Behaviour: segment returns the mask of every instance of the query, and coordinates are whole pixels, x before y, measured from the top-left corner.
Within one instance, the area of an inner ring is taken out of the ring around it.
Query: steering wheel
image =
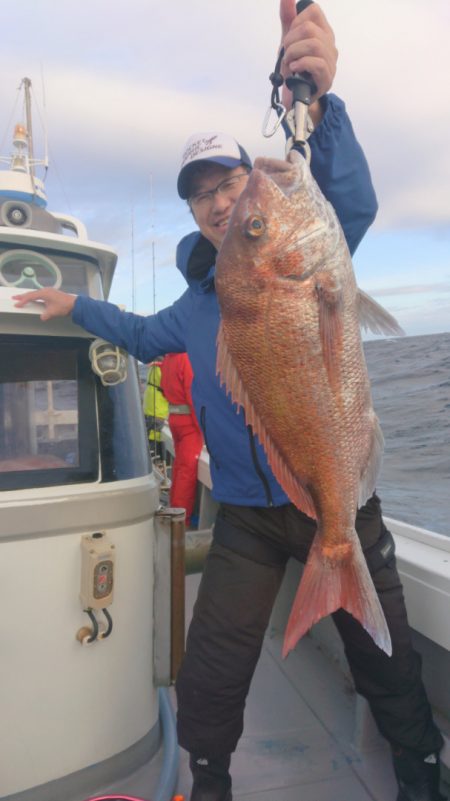
[[[59,289],[62,283],[62,274],[56,263],[45,255],[36,252],[23,249],[5,251],[0,257],[0,284],[9,287],[30,287],[40,289],[48,286]]]

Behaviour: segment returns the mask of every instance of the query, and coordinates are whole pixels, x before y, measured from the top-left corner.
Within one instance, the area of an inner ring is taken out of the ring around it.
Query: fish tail
[[[293,649],[299,640],[317,621],[339,609],[343,608],[359,621],[379,647],[390,656],[392,652],[391,639],[383,611],[365,560],[356,532],[352,534],[345,555],[337,559],[335,553],[327,554],[323,546],[323,538],[317,533],[311,548],[287,624],[283,647],[283,658]]]

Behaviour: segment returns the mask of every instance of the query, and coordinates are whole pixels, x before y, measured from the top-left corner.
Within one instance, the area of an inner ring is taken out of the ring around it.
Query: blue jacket
[[[262,447],[246,426],[243,411],[238,412],[219,383],[216,373],[216,339],[219,323],[219,310],[214,285],[214,269],[216,250],[198,231],[182,238],[177,250],[177,266],[187,280],[188,288],[174,304],[149,318],[121,311],[113,304],[79,296],[74,307],[73,320],[94,334],[122,347],[142,362],[148,363],[161,353],[187,351],[194,371],[192,398],[209,453],[214,496],[217,500],[240,505],[258,506],[281,505],[290,501],[272,474]],[[356,140],[343,102],[333,95],[327,95],[324,119],[310,137],[312,171],[323,193],[333,205],[341,222],[350,250],[354,251],[376,214],[377,204],[364,154]]]

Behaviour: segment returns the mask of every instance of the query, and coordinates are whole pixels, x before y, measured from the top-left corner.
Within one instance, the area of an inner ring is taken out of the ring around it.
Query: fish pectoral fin
[[[318,535],[314,539],[288,621],[283,646],[283,658],[293,649],[299,640],[317,621],[341,608],[345,610],[358,620],[379,647],[388,655],[392,654],[391,639],[383,611],[365,560],[356,532],[353,532],[349,554],[340,560],[333,561],[332,555],[324,556],[322,536]]]
[[[325,365],[330,382],[332,386],[338,378],[336,374],[336,366],[339,362],[335,357],[342,347],[343,337],[343,298],[342,287],[331,274],[326,274],[315,285],[319,306],[319,328],[322,351]]]
[[[226,390],[231,396],[232,401],[244,409],[246,423],[257,436],[265,451],[270,466],[275,477],[292,502],[305,514],[316,520],[317,516],[313,500],[307,488],[291,471],[270,436],[260,416],[256,410],[249,396],[233,363],[226,341],[222,322],[221,321],[217,339],[217,353],[216,372],[219,376],[221,383],[225,385]]]
[[[357,298],[357,309],[360,326],[365,330],[369,330],[373,333],[377,334],[401,336],[405,335],[404,331],[393,316],[372,298],[359,288]]]
[[[369,498],[373,495],[381,467],[384,445],[384,439],[380,424],[375,412],[372,411],[374,420],[371,446],[368,459],[361,475],[360,480],[358,503],[358,508],[364,505]]]

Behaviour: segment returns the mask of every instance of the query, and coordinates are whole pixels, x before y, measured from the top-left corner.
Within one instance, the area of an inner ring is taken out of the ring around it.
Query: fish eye
[[[253,215],[246,221],[245,230],[246,235],[252,238],[256,238],[261,236],[265,231],[266,227],[264,221],[262,217],[257,215]]]

